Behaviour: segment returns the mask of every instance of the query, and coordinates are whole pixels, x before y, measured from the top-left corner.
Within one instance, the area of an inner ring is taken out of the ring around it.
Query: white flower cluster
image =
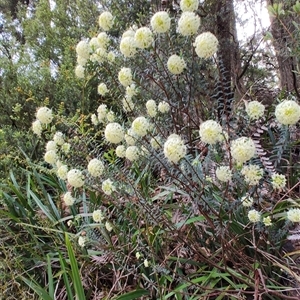
[[[163,102],[159,102],[158,107],[158,111],[162,113],[166,113],[169,112],[170,108],[169,102],[168,104],[166,101],[161,101]]]
[[[132,123],[131,129],[132,128],[135,134],[141,137],[145,136],[150,128],[150,124],[148,120],[145,117],[141,116],[142,117],[137,117]]]
[[[158,136],[154,136],[156,137],[151,138],[150,143],[151,147],[156,150],[157,150],[161,147],[162,143],[162,141],[160,137]]]
[[[229,166],[221,166],[216,169],[216,176],[219,180],[223,182],[227,182],[231,180],[232,176],[232,171],[231,171]]]
[[[291,125],[295,124],[299,121],[300,117],[300,106],[295,101],[291,100],[286,100],[281,103],[277,105],[275,111],[275,115],[279,123],[280,123],[284,125]]]
[[[42,130],[42,124],[39,120],[35,120],[32,124],[32,129],[35,134],[39,136],[41,136]]]
[[[136,42],[134,38],[129,36],[125,36],[127,37],[122,38],[120,44],[120,50],[124,57],[132,57],[136,54],[137,50],[137,47]]]
[[[61,165],[57,170],[57,174],[60,179],[65,180],[67,179],[68,168],[67,165]]]
[[[194,44],[193,44],[195,48],[196,54],[201,58],[208,58],[212,56],[216,53],[218,48],[218,44],[219,44],[217,39],[212,33],[208,32],[204,32],[196,37]]]
[[[92,215],[92,217],[94,221],[94,222],[99,223],[101,223],[105,218],[104,214],[103,213],[100,209],[96,210],[95,210]]]
[[[287,215],[287,219],[293,222],[300,222],[300,209],[298,208],[292,208],[288,210]]]
[[[213,120],[208,120],[204,122],[200,125],[200,127],[199,134],[201,139],[204,143],[213,144],[211,145],[215,144],[223,139],[222,132],[222,128],[220,125],[220,124]]]
[[[127,96],[126,97],[122,99],[122,105],[125,112],[132,112],[134,109],[134,104],[131,97]]]
[[[55,133],[53,139],[53,140],[55,143],[56,144],[60,146],[61,146],[65,143],[64,136],[62,132],[59,131]]]
[[[241,202],[244,207],[251,207],[254,201],[253,202],[253,198],[248,195],[245,196],[244,195],[241,199]]]
[[[142,27],[137,30],[136,30],[134,38],[137,47],[143,49],[150,47],[153,42],[154,41],[152,32],[151,31],[148,27]]]
[[[46,145],[46,151],[48,151],[52,150],[56,151],[57,147],[57,145],[55,141],[51,140],[52,141],[48,141]]]
[[[71,192],[66,192],[63,197],[64,202],[66,206],[72,206],[75,202],[76,199],[71,195]]]
[[[58,157],[55,150],[50,150],[46,152],[44,156],[44,160],[48,163],[51,164],[55,164],[58,158]]]
[[[97,39],[99,44],[99,48],[101,48],[106,49],[110,41],[110,39],[106,32],[101,32],[97,35]]]
[[[130,128],[126,131],[128,132],[124,135],[125,142],[126,140],[127,145],[135,145],[137,138],[138,140],[138,135],[136,134],[132,128]]]
[[[167,32],[170,28],[171,22],[171,20],[167,12],[163,11],[161,11],[154,14],[151,19],[151,26],[154,32],[157,33],[163,33]]]
[[[115,123],[111,123],[107,124],[107,125],[104,132],[105,137],[108,142],[116,144],[121,142],[124,138],[124,131],[123,127],[119,124],[114,122]]]
[[[98,94],[102,96],[106,96],[104,95],[109,92],[109,91],[105,83],[100,83],[97,88]]]
[[[118,78],[119,82],[125,87],[126,87],[132,84],[133,82],[132,77],[132,73],[130,68],[126,68],[124,67],[119,71]]]
[[[149,99],[146,103],[147,114],[151,117],[155,117],[157,114],[157,107],[156,103],[152,98],[150,101]]]
[[[131,98],[132,97],[136,95],[137,95],[138,92],[136,87],[135,84],[131,84],[127,86],[126,89],[126,96]]]
[[[251,165],[244,165],[241,170],[241,174],[243,175],[246,182],[250,185],[257,185],[259,182],[263,175],[263,168],[262,170],[259,166],[250,164]]]
[[[76,188],[82,187],[84,184],[84,177],[81,171],[77,169],[71,169],[67,174],[67,180],[70,185]]]
[[[83,79],[85,75],[85,68],[81,65],[77,65],[75,68],[75,73],[76,77],[80,78],[78,79]]]
[[[169,161],[174,163],[178,163],[180,159],[184,157],[186,155],[187,149],[181,137],[176,134],[171,134],[173,135],[170,135],[164,145],[164,154],[165,156]]]
[[[125,156],[128,160],[132,162],[138,160],[138,159],[140,155],[140,151],[138,147],[136,146],[130,146],[126,149]]]
[[[199,1],[200,0],[181,0],[180,2],[180,6],[181,10],[185,12],[186,11],[194,11],[198,9]]]
[[[286,178],[285,176],[281,174],[276,173],[271,176],[271,183],[273,188],[276,189],[280,190],[284,188],[286,185]]]
[[[251,222],[255,223],[260,222],[261,218],[261,213],[254,209],[250,210],[248,213],[248,217]]]
[[[95,158],[88,163],[88,172],[94,177],[98,177],[102,175],[104,171],[104,166],[103,162]]]
[[[42,107],[40,108],[39,108],[36,114],[36,118],[43,124],[47,124],[51,123],[52,119],[53,119],[52,110],[46,107]]]
[[[85,59],[87,61],[89,59],[91,50],[89,43],[86,41],[83,40],[79,42],[76,47],[76,52],[79,59],[80,62],[80,59]],[[83,66],[84,66],[85,62],[84,64],[79,64]],[[84,60],[83,61],[84,63]]]
[[[256,120],[260,118],[264,115],[265,107],[264,105],[257,101],[252,101],[247,104],[246,105],[246,112],[251,120]]]
[[[247,137],[241,137],[231,142],[231,154],[234,159],[239,163],[243,163],[247,161],[252,158],[255,154],[256,150],[255,145],[252,139]]]
[[[83,248],[84,247],[86,246],[87,241],[87,237],[83,236],[79,236],[78,241],[79,246]]]
[[[200,24],[200,20],[199,16],[192,12],[183,12],[178,22],[178,27],[177,29],[180,34],[184,36],[190,36],[196,34],[199,28]]]
[[[167,62],[167,66],[169,71],[173,74],[177,75],[183,72],[184,68],[186,68],[186,64],[184,60],[184,59],[179,56],[174,54],[175,55],[170,56]]]
[[[103,192],[107,195],[111,195],[116,189],[116,188],[113,183],[111,179],[109,179],[105,180],[102,184],[102,188]]]
[[[105,122],[107,115],[108,111],[107,106],[106,104],[101,104],[97,109],[98,122],[103,123]]]
[[[119,145],[115,150],[117,157],[124,158],[126,154],[126,149],[124,145]]]
[[[100,13],[102,14],[99,17],[99,25],[103,30],[107,31],[111,29],[113,25],[114,21],[114,19],[113,15],[109,12],[105,11],[107,12]]]

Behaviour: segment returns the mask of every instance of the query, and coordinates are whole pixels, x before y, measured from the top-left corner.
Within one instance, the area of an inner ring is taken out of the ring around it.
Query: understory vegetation
[[[132,10],[127,19],[121,13],[123,6],[103,1],[97,24],[86,24],[85,30],[79,26],[60,42],[68,44],[64,51],[49,52],[65,59],[63,63],[39,65],[47,89],[42,88],[38,78],[26,79],[26,69],[8,97],[19,98],[1,117],[4,124],[0,131],[1,178],[0,241],[0,299],[86,300],[93,299],[180,299],[184,300],[259,299],[299,299],[300,290],[299,253],[296,243],[300,238],[297,232],[300,220],[299,99],[297,92],[278,88],[276,70],[260,69],[259,50],[248,56],[245,48],[244,84],[233,83],[227,67],[226,56],[220,52],[223,41],[211,28],[212,21],[200,15],[207,7],[197,1],[181,0],[178,6],[146,6],[141,14]],[[292,56],[299,54],[298,27],[292,32],[285,28],[294,41]],[[271,15],[281,21],[283,10],[279,4],[268,7]],[[60,0],[50,11],[54,19],[68,24],[58,13]],[[267,99],[257,95],[255,91],[260,83],[269,94]],[[38,26],[38,22],[27,29],[32,39]],[[298,2],[286,14],[299,15]],[[42,6],[39,12],[45,22],[51,24]],[[0,72],[8,85],[12,83]],[[6,64],[5,72],[14,67]],[[256,62],[250,66],[250,56]],[[86,15],[82,13],[81,20],[86,20]],[[47,27],[54,34],[53,26]],[[17,68],[12,72],[17,77]]]

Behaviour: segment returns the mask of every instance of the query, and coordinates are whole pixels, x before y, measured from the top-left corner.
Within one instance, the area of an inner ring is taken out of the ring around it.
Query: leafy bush
[[[201,33],[195,23],[198,17],[191,12],[169,18],[166,13],[160,20],[155,14],[149,22],[149,27],[130,27],[120,39],[109,35],[117,21],[107,12],[101,16],[100,23],[107,31],[89,40],[80,41],[77,46],[78,64],[75,71],[85,87],[98,80],[99,108],[87,115],[78,113],[73,117],[65,117],[59,108],[57,113],[44,107],[37,112],[34,130],[38,137],[49,140],[46,146],[43,174],[33,173],[39,187],[38,194],[31,191],[31,180],[22,195],[15,184],[4,195],[6,209],[12,214],[15,223],[27,223],[34,236],[45,238],[34,231],[53,227],[55,246],[46,245],[48,273],[48,293],[51,299],[58,297],[72,299],[73,293],[78,296],[84,292],[87,299],[132,299],[144,296],[148,299],[248,299],[253,296],[267,299],[292,299],[291,286],[296,288],[299,281],[294,253],[286,253],[284,249],[286,237],[294,224],[300,221],[299,196],[298,126],[300,108],[295,98],[281,99],[267,108],[257,102],[244,103],[228,97],[223,80],[224,70],[215,64],[218,41],[212,33]],[[38,293],[42,280],[33,284],[24,275],[23,280]],[[68,236],[64,241],[63,231],[69,231],[70,239],[78,243],[74,255]],[[33,212],[41,210],[47,224],[40,224],[42,219]],[[79,265],[74,265],[75,254]],[[62,275],[65,286],[60,284]],[[87,108],[83,105],[81,113]]]

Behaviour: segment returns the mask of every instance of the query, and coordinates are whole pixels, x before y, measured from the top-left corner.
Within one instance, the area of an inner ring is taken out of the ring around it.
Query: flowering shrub
[[[31,126],[37,136],[47,136],[45,160],[64,185],[63,201],[68,208],[66,218],[72,219],[72,232],[81,249],[101,254],[95,258],[104,263],[110,254],[106,268],[110,270],[116,266],[132,277],[136,286],[145,286],[151,291],[153,299],[165,298],[165,292],[186,285],[186,293],[194,293],[194,278],[201,278],[206,271],[220,273],[225,281],[208,282],[205,297],[217,297],[238,286],[240,292],[256,293],[258,279],[252,276],[261,268],[266,275],[268,291],[260,284],[258,288],[266,293],[273,291],[268,276],[272,276],[273,256],[280,260],[275,272],[280,273],[285,260],[281,251],[282,244],[293,224],[300,222],[298,204],[295,199],[298,176],[286,171],[294,168],[296,154],[291,146],[297,138],[294,128],[300,119],[298,102],[289,100],[278,101],[268,108],[268,118],[265,117],[265,105],[253,100],[244,107],[234,99],[231,110],[220,112],[217,101],[211,101],[216,89],[207,74],[216,82],[220,76],[217,55],[211,59],[218,50],[218,37],[200,27],[200,19],[194,11],[198,9],[199,1],[181,1],[180,5],[182,13],[171,17],[166,11],[155,12],[143,27],[130,26],[120,37],[101,32],[89,41],[80,41],[76,48],[77,57],[76,76],[87,86],[92,77],[98,85],[95,92],[101,96],[94,111],[67,119],[44,106]],[[99,26],[106,31],[110,31],[117,22],[109,11],[99,16]],[[167,289],[156,288],[165,280],[171,286]],[[58,131],[47,126],[54,123],[61,126]],[[174,278],[170,284],[170,272]]]

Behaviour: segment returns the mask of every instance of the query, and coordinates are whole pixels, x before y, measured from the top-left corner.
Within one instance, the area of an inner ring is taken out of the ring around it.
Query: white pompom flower
[[[299,104],[292,100],[284,100],[284,101],[276,106],[275,113],[276,118],[278,122],[284,125],[291,125],[295,124],[299,121],[300,117],[300,108]]]
[[[102,184],[102,188],[103,192],[107,195],[111,195],[116,189],[116,188],[113,183],[111,179],[109,179],[105,180]]]
[[[66,192],[63,197],[64,202],[66,206],[71,206],[75,203],[76,199],[72,196],[71,192]]]
[[[255,223],[260,222],[261,218],[261,213],[254,209],[250,210],[248,213],[248,217],[250,221],[250,222]]]
[[[287,219],[293,222],[300,222],[300,209],[298,208],[292,208],[288,210],[287,215]]]
[[[138,138],[138,136],[131,127],[127,130],[127,132],[124,136],[125,141],[128,146],[135,145],[136,142]]]
[[[248,195],[244,195],[246,196],[241,197],[241,202],[244,207],[251,207],[254,201],[253,198]]]
[[[208,120],[204,122],[200,125],[200,127],[199,134],[202,142],[207,143],[212,145],[217,143],[221,141],[223,136],[222,135],[222,128],[220,124],[213,120]]]
[[[237,139],[232,141],[231,146],[231,154],[234,159],[239,163],[243,163],[251,159],[255,155],[256,151],[255,145],[252,139],[247,137],[241,137]]]
[[[89,43],[86,41],[81,41],[77,44],[76,49],[76,51],[77,55],[87,60],[89,59],[90,55],[91,48],[90,47]]]
[[[138,147],[136,146],[130,146],[126,149],[125,156],[128,160],[132,162],[138,160],[140,156],[140,151]]]
[[[168,103],[165,101],[161,101],[160,103],[159,101],[158,107],[158,111],[162,113],[166,113],[170,111],[170,107],[169,103]]]
[[[71,169],[67,174],[67,180],[69,184],[73,187],[78,188],[83,186],[84,184],[84,176],[80,170],[76,169]]]
[[[32,124],[32,129],[35,134],[39,136],[41,136],[42,130],[42,124],[39,120],[35,120]]]
[[[124,57],[132,57],[136,54],[137,50],[137,48],[135,40],[133,37],[125,37],[121,39],[120,46],[120,50]]]
[[[124,158],[126,154],[126,149],[124,145],[119,145],[115,150],[117,157]]]
[[[171,134],[173,135],[170,135],[164,145],[164,154],[167,159],[171,162],[176,163],[174,164],[178,163],[181,158],[182,158],[186,155],[187,149],[181,137],[176,134]]]
[[[178,26],[177,29],[180,34],[184,36],[190,36],[196,34],[199,28],[200,24],[200,20],[199,16],[192,12],[183,12],[178,22]]]
[[[83,79],[85,76],[85,68],[81,65],[77,65],[75,69],[75,73],[76,77],[80,78],[78,79]]]
[[[59,131],[55,133],[53,139],[56,144],[60,146],[62,146],[64,143],[65,142],[63,133]]]
[[[143,49],[149,48],[153,42],[154,41],[152,31],[147,27],[142,27],[137,30],[136,30],[134,38],[137,47]]]
[[[142,117],[137,117],[132,123],[131,129],[132,128],[134,133],[139,136],[141,137],[145,136],[150,128],[150,124],[148,120],[145,117],[141,116]]]
[[[42,107],[37,110],[36,117],[42,124],[47,124],[51,123],[52,119],[53,119],[52,110],[47,107]]]
[[[170,56],[167,62],[167,66],[169,71],[173,74],[177,75],[183,72],[183,71],[186,67],[186,63],[185,63],[184,59],[179,56],[174,54],[175,55]]]
[[[114,22],[114,18],[112,14],[109,12],[108,11],[101,13],[98,20],[99,24],[99,26],[105,31],[106,31],[110,30],[113,26]]]
[[[265,106],[261,103],[257,101],[252,101],[246,104],[246,112],[250,119],[252,120],[256,120],[264,116]]]
[[[92,213],[92,217],[94,221],[94,222],[99,223],[101,223],[105,218],[104,214],[103,213],[99,208],[98,210],[96,210]]]
[[[219,180],[223,182],[229,182],[232,178],[232,172],[229,167],[230,166],[221,166],[216,169],[216,176],[218,179]]]
[[[106,49],[110,41],[110,39],[106,32],[100,32],[97,36],[98,41],[100,45],[100,47]]]
[[[67,165],[61,165],[57,170],[57,175],[60,179],[65,180],[67,179],[68,168]]]
[[[54,150],[55,152],[57,149],[57,143],[55,141],[51,140],[52,141],[48,141],[46,145],[46,151]]]
[[[155,33],[164,33],[170,30],[171,20],[168,13],[164,11],[161,11],[156,13],[152,16],[150,23],[152,28]]]
[[[118,79],[121,84],[125,87],[126,87],[132,84],[133,82],[132,77],[132,73],[130,68],[128,68],[122,67],[118,74]]]
[[[201,58],[208,58],[212,56],[217,52],[218,46],[219,43],[217,39],[212,33],[208,32],[204,32],[196,37],[194,44],[193,44],[195,48],[196,54]]]
[[[105,83],[100,83],[97,88],[97,91],[99,95],[104,96],[105,96],[105,93],[106,95],[109,91]]]
[[[152,99],[151,99],[146,102],[146,104],[147,114],[151,117],[155,117],[157,114],[157,107],[156,102]]]
[[[98,177],[102,175],[104,171],[104,165],[102,161],[96,158],[93,158],[88,164],[88,172],[94,177]]]
[[[44,156],[44,160],[48,163],[51,164],[55,164],[58,158],[55,150],[50,150],[46,152]]]
[[[107,106],[106,104],[102,104],[97,108],[97,112],[98,120],[100,123],[104,123],[105,122],[108,111]]]
[[[115,144],[120,143],[124,138],[124,131],[123,127],[119,124],[115,122],[107,124],[107,125],[104,132],[105,137],[108,142]]]
[[[200,0],[181,0],[180,3],[180,7],[183,12],[188,11],[194,11],[198,9],[199,1]]]
[[[282,174],[281,174],[276,173],[271,176],[271,182],[273,189],[275,189],[276,191],[276,189],[280,190],[283,189],[286,185],[286,181],[287,183],[286,177]]]
[[[241,173],[244,177],[245,181],[250,185],[257,185],[262,177],[263,175],[263,168],[262,170],[259,166],[250,164],[251,165],[246,165],[242,167],[241,172]]]

